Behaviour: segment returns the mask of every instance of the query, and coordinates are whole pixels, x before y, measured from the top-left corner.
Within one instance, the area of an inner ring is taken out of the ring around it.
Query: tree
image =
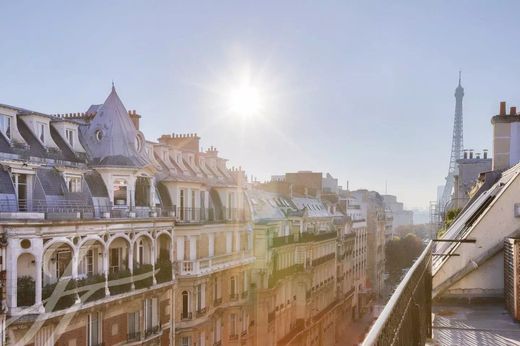
[[[389,284],[396,284],[401,278],[403,269],[411,267],[413,262],[421,253],[424,247],[423,241],[416,235],[412,233],[410,233],[403,237],[404,238],[395,237],[387,242],[385,246],[386,264],[386,270],[389,275]]]

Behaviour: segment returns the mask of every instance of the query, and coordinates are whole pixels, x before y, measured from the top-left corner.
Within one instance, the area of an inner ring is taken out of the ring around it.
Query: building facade
[[[1,344],[34,345],[180,345],[184,346],[289,344],[296,345],[335,345],[342,326],[366,312],[369,261],[367,215],[369,209],[347,201],[335,190],[322,191],[322,173],[302,172],[290,174],[270,184],[248,183],[243,169],[229,168],[214,147],[202,152],[197,134],[167,134],[154,141],[147,140],[139,128],[141,115],[127,110],[113,87],[104,103],[90,106],[85,113],[51,115],[0,104],[0,279],[2,290],[2,309],[0,314]]]

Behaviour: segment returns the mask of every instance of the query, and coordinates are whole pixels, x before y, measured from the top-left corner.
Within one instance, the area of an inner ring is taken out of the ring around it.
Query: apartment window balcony
[[[221,340],[215,342],[214,341],[213,346],[222,346],[222,344]]]
[[[191,320],[192,318],[192,314],[191,312],[187,312],[187,313],[182,312],[181,315],[181,320]]]
[[[127,336],[127,340],[128,342],[139,341],[141,338],[141,332],[134,332],[132,333],[128,333]]]
[[[243,293],[242,291],[241,297],[244,299],[248,297],[248,291],[244,291]]]
[[[207,310],[205,306],[204,308],[202,308],[196,311],[196,316],[197,318],[202,316],[206,314]]]
[[[268,323],[272,323],[270,322],[274,321],[275,317],[275,311],[271,311],[273,312],[268,313]]]
[[[252,252],[251,250],[243,250],[236,252],[191,260],[185,260],[177,261],[176,266],[178,269],[178,274],[188,276],[206,274],[235,265],[240,265],[252,262],[253,261]]]
[[[241,336],[243,336],[247,335],[247,330],[245,330],[241,332]]]
[[[230,294],[229,298],[231,301],[235,301],[238,300],[239,295],[236,293],[232,294]]]
[[[230,335],[229,338],[231,340],[237,340],[238,338],[238,334],[232,334],[234,335]]]
[[[222,302],[222,298],[217,298],[216,300],[215,298],[213,305],[216,306],[220,305]]]
[[[147,338],[153,335],[156,335],[160,333],[161,329],[159,325],[152,327],[147,329],[145,332],[145,338]]]

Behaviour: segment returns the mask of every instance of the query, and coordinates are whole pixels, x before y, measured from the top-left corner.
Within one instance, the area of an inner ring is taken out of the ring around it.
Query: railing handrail
[[[429,243],[406,274],[402,281],[401,281],[385,306],[383,310],[374,323],[365,338],[362,344],[364,346],[369,346],[376,345],[379,337],[387,321],[392,314],[398,303],[399,298],[404,291],[406,287],[410,282],[414,273],[431,252],[432,245],[432,241],[429,241]]]

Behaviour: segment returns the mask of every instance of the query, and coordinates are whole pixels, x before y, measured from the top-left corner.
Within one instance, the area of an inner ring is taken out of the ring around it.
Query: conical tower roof
[[[104,104],[99,107],[94,118],[82,131],[82,142],[86,148],[93,165],[102,166],[121,166],[142,167],[148,164],[148,161],[143,153],[144,139],[141,134],[137,131],[115,89],[113,84],[112,89]]]

